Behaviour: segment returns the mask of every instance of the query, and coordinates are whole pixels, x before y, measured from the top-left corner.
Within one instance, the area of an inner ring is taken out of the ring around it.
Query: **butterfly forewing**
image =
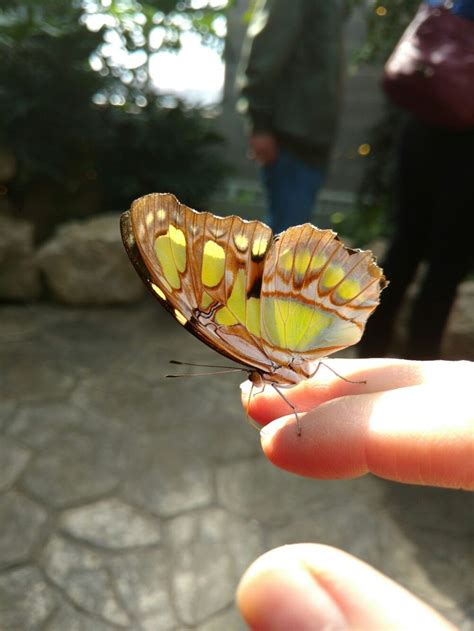
[[[205,212],[199,213],[178,202],[174,196],[167,194],[151,194],[136,200],[124,222],[123,234],[132,233],[143,263],[142,270],[135,264],[143,279],[179,322],[213,348],[236,361],[265,372],[271,368],[271,363],[263,351],[260,339],[260,305],[259,297],[266,251],[270,247],[272,236],[270,228],[257,221],[245,221],[235,216],[221,218]],[[148,278],[144,278],[143,267],[148,271]]]

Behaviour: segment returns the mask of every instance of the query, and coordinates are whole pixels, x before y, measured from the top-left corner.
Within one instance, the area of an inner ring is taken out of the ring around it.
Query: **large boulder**
[[[33,235],[33,225],[28,222],[10,216],[6,214],[0,214],[0,300],[30,300],[38,297],[41,290],[39,270],[34,250]]]
[[[55,234],[39,251],[39,263],[47,285],[53,297],[62,302],[73,305],[100,305],[126,303],[137,300],[144,293],[144,287],[130,263],[122,243],[119,227],[119,215],[99,215],[84,221],[67,223],[58,228]]]

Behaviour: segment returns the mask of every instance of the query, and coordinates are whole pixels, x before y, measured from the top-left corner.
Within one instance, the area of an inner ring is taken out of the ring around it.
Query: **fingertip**
[[[297,629],[301,631],[310,631],[321,628],[333,628],[342,629],[346,628],[344,616],[336,604],[309,571],[301,557],[294,553],[298,546],[285,546],[266,553],[252,564],[241,579],[236,595],[237,603],[242,615],[249,627],[260,631],[280,629]]]
[[[342,401],[325,403],[314,411],[299,415],[301,430],[299,432],[294,414],[277,419],[266,425],[260,432],[262,449],[265,455],[275,466],[299,475],[321,479],[348,479],[365,475],[368,471],[365,453],[365,424],[355,416],[345,415],[341,418],[335,417],[332,408],[341,406]]]
[[[365,563],[338,549],[318,544],[294,544],[278,548],[264,554],[251,565],[242,578],[237,591],[237,604],[245,620],[251,629],[262,631],[271,631],[293,629],[300,631],[313,631],[317,629],[363,629],[367,631],[379,631],[383,629],[429,629],[433,631],[454,631],[452,625],[431,608],[397,584]]]

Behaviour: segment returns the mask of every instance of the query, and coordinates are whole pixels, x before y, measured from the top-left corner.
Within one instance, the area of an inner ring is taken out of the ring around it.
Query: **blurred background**
[[[239,575],[258,554],[279,544],[313,540],[342,547],[376,566],[434,605],[462,629],[469,629],[472,616],[472,506],[463,492],[404,487],[372,478],[325,483],[299,479],[275,470],[261,458],[257,433],[245,423],[238,396],[239,377],[163,380],[169,359],[196,362],[215,361],[215,355],[178,326],[147,297],[124,252],[117,219],[136,197],[155,191],[169,191],[195,209],[262,219],[265,205],[257,168],[248,159],[244,123],[236,111],[235,79],[243,40],[253,6],[252,0],[2,0],[0,11],[0,524],[0,628],[8,630],[215,630],[244,628],[231,603]],[[391,231],[390,213],[396,139],[404,116],[385,101],[379,87],[382,66],[419,4],[415,0],[354,1],[346,28],[347,58],[343,113],[329,176],[313,217],[317,226],[334,228],[352,245],[382,253]],[[446,359],[474,359],[474,282],[470,278],[461,285],[442,348]],[[401,317],[398,340],[403,341],[404,321]]]

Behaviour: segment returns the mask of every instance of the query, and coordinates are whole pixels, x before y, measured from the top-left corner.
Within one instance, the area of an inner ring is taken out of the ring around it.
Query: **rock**
[[[278,528],[294,522],[300,514],[305,515],[310,507],[312,511],[326,511],[329,506],[336,505],[346,505],[348,496],[355,498],[364,498],[365,503],[370,503],[370,510],[374,510],[379,503],[381,488],[369,478],[346,481],[332,480],[318,481],[289,476],[284,472],[271,466],[262,457],[256,459],[230,462],[217,468],[217,495],[219,504],[230,512],[245,518],[256,519],[267,527]],[[278,497],[277,503],[274,497]]]
[[[47,625],[43,631],[91,631],[92,628],[95,631],[117,631],[117,627],[109,624],[100,620],[96,617],[89,616],[76,608],[64,603],[60,607],[48,621]]]
[[[214,481],[210,467],[204,463],[192,444],[186,443],[182,440],[182,435],[173,430],[160,433],[159,439],[153,437],[153,434],[144,434],[129,438],[127,449],[134,456],[125,463],[124,469],[127,473],[122,492],[125,501],[160,517],[172,517],[182,512],[205,507],[215,502]]]
[[[60,227],[55,234],[39,251],[39,264],[44,274],[47,285],[54,297],[63,303],[75,305],[100,305],[126,303],[136,301],[144,292],[144,287],[133,269],[125,252],[120,235],[118,215],[102,215],[80,222],[70,222]]]
[[[2,528],[0,539],[0,567],[25,561],[29,556],[42,535],[42,531],[47,519],[47,513],[40,505],[13,491],[0,496],[0,521]]]
[[[168,524],[168,540],[173,551],[172,582],[175,606],[181,622],[194,628],[230,606],[234,600],[236,587],[242,573],[251,562],[264,551],[260,528],[254,520],[242,519],[235,515],[218,508],[211,508],[175,517]]]
[[[37,259],[34,251],[33,238],[33,225],[28,222],[11,217],[5,214],[0,214],[0,298],[7,300],[29,300],[37,298],[41,291],[40,277]]]
[[[84,412],[65,402],[48,401],[42,402],[36,401],[32,403],[26,403],[18,410],[13,413],[7,429],[7,435],[11,436],[32,448],[40,450],[47,447],[58,435],[66,429],[84,425]]]
[[[2,477],[0,480],[0,493],[12,486],[25,468],[30,456],[30,452],[15,441],[3,436],[0,445],[0,470],[2,473]]]
[[[128,615],[117,595],[106,564],[106,557],[99,551],[75,544],[61,537],[53,535],[43,550],[41,557],[41,563],[50,580],[66,593],[71,600],[83,611],[100,617],[103,621],[122,627],[129,627],[130,620]]]
[[[91,502],[116,488],[119,479],[116,462],[117,455],[114,447],[108,444],[106,437],[100,435],[99,431],[93,432],[71,429],[55,437],[30,465],[22,478],[22,483],[27,492],[41,500],[44,504],[57,508],[64,508],[80,502]]]
[[[65,511],[61,517],[60,523],[63,529],[70,535],[88,542],[94,545],[112,549],[119,549],[136,546],[145,546],[158,543],[160,539],[159,525],[156,518],[141,514],[133,508],[116,499],[112,498]]]
[[[238,613],[235,609],[229,609],[226,611],[218,614],[197,627],[197,631],[220,631],[224,629],[227,631],[244,631],[248,628]]]
[[[114,557],[110,562],[111,575],[114,580],[115,589],[121,600],[134,617],[140,620],[142,631],[171,631],[179,628],[173,605],[173,600],[169,583],[172,567],[165,550],[147,548],[142,550],[132,551],[119,557]]]
[[[44,579],[40,570],[32,565],[19,568],[15,568],[10,571],[0,575],[0,628],[11,631],[31,631],[42,628],[48,617],[53,613],[56,603],[56,596],[54,592]]]

